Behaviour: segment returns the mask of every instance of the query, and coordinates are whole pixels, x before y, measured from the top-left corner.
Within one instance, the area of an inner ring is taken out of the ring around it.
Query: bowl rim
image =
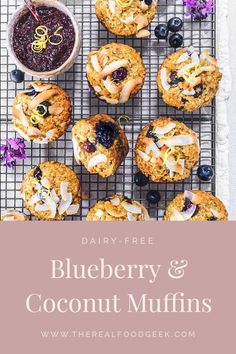
[[[31,69],[26,66],[19,60],[14,51],[12,41],[12,37],[17,18],[22,13],[22,15],[28,11],[29,11],[25,4],[21,4],[13,13],[8,23],[7,28],[6,42],[8,51],[10,56],[13,60],[17,67],[29,75],[41,78],[43,77],[46,78],[56,76],[68,70],[73,65],[77,58],[79,54],[81,43],[81,32],[80,27],[78,21],[76,17],[68,7],[63,3],[57,0],[50,0],[50,2],[45,1],[41,0],[33,0],[33,1],[37,7],[42,6],[53,7],[57,8],[64,13],[69,16],[72,22],[74,28],[75,34],[75,41],[73,49],[68,59],[59,67],[55,69],[48,71],[35,71]]]

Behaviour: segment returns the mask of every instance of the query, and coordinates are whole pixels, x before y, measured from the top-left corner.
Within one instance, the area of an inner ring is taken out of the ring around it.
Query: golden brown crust
[[[28,221],[29,219],[25,214],[18,210],[14,209],[9,209],[11,210],[6,210],[1,213],[1,216],[0,221]]]
[[[18,93],[14,100],[12,113],[13,115],[13,124],[16,131],[24,138],[29,141],[33,141],[39,143],[46,143],[57,140],[67,129],[71,122],[71,103],[68,94],[60,87],[54,84],[49,84],[38,81],[32,82],[32,86],[37,92],[37,94],[29,96],[26,91]],[[38,107],[43,107],[39,106],[46,102],[48,107],[45,111],[47,115],[38,115]]]
[[[195,190],[191,192],[199,198],[200,203],[196,203],[197,207],[197,211],[194,216],[189,219],[189,221],[228,221],[228,213],[223,203],[217,198],[208,192]],[[164,218],[165,221],[171,221],[173,218],[173,213],[177,210],[178,212],[182,212],[185,202],[185,196],[183,192],[174,198],[167,207]]]
[[[131,200],[121,195],[113,195],[97,202],[88,212],[86,220],[89,221],[145,221],[149,220],[149,216],[147,211],[139,202]]]
[[[136,34],[143,28],[148,26],[151,22],[155,16],[157,11],[157,4],[155,0],[153,0],[151,5],[149,6],[144,3],[144,1],[139,0],[135,0],[131,1],[129,6],[123,8],[119,2],[120,1],[112,0],[96,0],[96,13],[97,17],[108,31],[109,31],[116,35],[124,36],[128,36]]]
[[[188,178],[193,167],[195,166],[199,159],[200,150],[198,140],[195,132],[188,128],[185,124],[167,117],[160,117],[146,125],[141,132],[138,137],[135,148],[135,157],[137,165],[141,172],[155,182],[167,182],[176,181]],[[165,143],[167,144],[167,139],[183,135],[192,138],[192,144],[181,146],[173,146],[170,149]],[[147,132],[169,126],[170,124],[174,127],[167,133],[163,135],[159,135],[155,144],[155,139],[153,139],[153,134],[149,135]],[[176,170],[173,174],[168,167],[167,162],[173,158],[178,162],[176,166]],[[154,144],[154,148],[159,150],[158,155],[155,155],[155,151],[151,151],[147,154],[148,150],[146,150],[150,144]],[[184,159],[184,169],[181,168],[180,164]],[[163,141],[163,146],[159,145]]]
[[[193,111],[209,105],[217,92],[222,75],[219,70],[216,59],[209,56],[208,52],[204,51],[198,62],[192,68],[186,65],[194,64],[192,60],[193,56],[187,56],[186,60],[179,63],[177,63],[184,54],[193,52],[193,48],[184,48],[168,56],[161,66],[157,76],[157,85],[160,92],[165,103],[178,109],[187,112],[193,112]],[[164,87],[162,75],[167,78],[168,86]],[[194,52],[195,61],[197,53]],[[184,94],[186,91],[192,94]],[[176,79],[180,81],[176,84]]]
[[[124,132],[118,124],[109,116],[105,114],[98,114],[85,119],[81,119],[76,123],[72,129],[72,137],[74,148],[75,157],[78,163],[82,163],[89,172],[95,174],[97,173],[103,177],[108,177],[115,174],[116,171],[127,155],[129,150],[128,142],[126,136]],[[114,129],[116,132],[116,137],[113,142],[111,148],[108,148],[101,144],[97,139],[96,130],[96,126],[102,122],[108,122],[114,125]],[[99,155],[105,156],[106,161],[97,164],[91,167],[91,162],[93,158]],[[85,147],[88,142],[93,144],[93,148],[91,152],[85,149]]]
[[[28,171],[22,183],[21,194],[25,204],[25,206],[31,213],[33,215],[42,220],[63,220],[69,210],[65,210],[60,216],[59,208],[63,199],[61,191],[62,186],[62,182],[67,184],[67,188],[65,192],[69,198],[71,194],[71,202],[68,206],[74,205],[79,206],[80,200],[80,183],[78,178],[74,172],[67,166],[61,163],[48,161],[40,164]],[[48,207],[48,196],[50,197],[49,204],[52,198],[56,203],[55,215],[52,215],[53,213],[49,207],[47,211],[38,211],[39,205],[46,204],[45,207]],[[37,179],[36,173],[36,169],[40,169],[42,175]],[[33,199],[36,195],[39,196],[39,200],[32,202]],[[57,199],[55,196],[56,192]],[[71,215],[77,212],[70,214]]]
[[[146,71],[140,55],[135,49],[130,46],[118,43],[111,43],[102,47],[97,51],[90,52],[88,56],[88,60],[86,68],[87,78],[96,95],[101,99],[106,101],[108,103],[113,104],[126,103],[131,97],[135,96],[142,87],[145,79]],[[127,75],[123,80],[115,81],[112,77],[112,73],[121,67],[125,67],[127,70]]]

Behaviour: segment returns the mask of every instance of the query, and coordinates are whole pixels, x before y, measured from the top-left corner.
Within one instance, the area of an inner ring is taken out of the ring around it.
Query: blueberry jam
[[[13,36],[13,48],[16,55],[20,62],[30,69],[37,72],[44,72],[56,69],[64,64],[70,56],[73,50],[75,42],[75,31],[72,22],[68,16],[56,8],[52,7],[41,6],[36,9],[40,17],[40,21],[37,21],[29,11],[21,17],[15,26]],[[57,31],[59,27],[63,27],[60,32],[63,38],[62,42],[58,45],[53,45],[49,43],[43,51],[36,53],[32,51],[32,44],[35,39],[35,29],[39,26],[46,26],[48,29],[48,36],[52,35]]]

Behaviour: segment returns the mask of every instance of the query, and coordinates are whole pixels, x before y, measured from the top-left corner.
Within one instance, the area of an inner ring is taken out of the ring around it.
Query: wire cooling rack
[[[187,189],[200,189],[215,192],[215,179],[207,183],[200,182],[196,174],[196,167],[189,179],[175,183],[151,183],[141,189],[132,182],[137,169],[135,164],[133,152],[138,133],[150,121],[160,116],[169,116],[185,123],[199,135],[201,147],[201,164],[209,164],[215,167],[215,102],[210,106],[190,114],[183,113],[167,106],[162,100],[158,93],[156,86],[156,76],[159,67],[168,54],[173,51],[165,40],[158,42],[154,35],[154,29],[157,23],[164,22],[176,15],[184,19],[183,33],[185,46],[193,45],[198,50],[209,49],[211,54],[215,56],[215,24],[215,10],[204,22],[193,22],[188,18],[184,17],[185,10],[181,0],[159,0],[158,13],[155,19],[150,26],[151,36],[147,39],[142,39],[117,37],[109,33],[98,21],[95,15],[94,0],[64,1],[76,16],[80,24],[83,42],[79,58],[71,70],[52,81],[60,85],[70,94],[73,104],[73,121],[99,113],[106,113],[116,118],[124,114],[129,116],[131,121],[123,126],[129,141],[130,151],[125,161],[114,176],[106,179],[90,174],[81,166],[76,163],[73,157],[73,151],[71,139],[71,128],[56,142],[49,145],[37,145],[26,142],[28,159],[18,164],[14,170],[1,166],[0,182],[1,190],[1,209],[17,208],[28,214],[27,210],[24,210],[23,203],[19,193],[24,176],[27,171],[39,163],[47,160],[65,163],[75,171],[80,179],[83,192],[87,192],[88,200],[82,200],[80,212],[76,217],[71,218],[75,220],[84,220],[89,209],[96,201],[110,194],[121,193],[142,202],[147,208],[152,218],[161,219],[167,205],[175,195]],[[90,93],[85,75],[85,68],[88,52],[113,41],[127,44],[140,51],[147,70],[146,80],[142,91],[125,105],[111,106],[99,100]],[[34,78],[26,76],[24,83],[17,85],[10,81],[10,72],[15,68],[8,56],[5,41],[7,25],[10,16],[23,1],[2,0],[0,8],[1,14],[1,29],[0,33],[1,55],[1,111],[0,140],[16,136],[11,124],[11,112],[12,102],[17,92],[25,88]],[[159,190],[162,199],[158,206],[149,205],[146,199],[146,195],[149,190]]]

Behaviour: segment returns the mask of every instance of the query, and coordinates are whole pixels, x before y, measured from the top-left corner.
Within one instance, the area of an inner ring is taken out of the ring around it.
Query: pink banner
[[[1,223],[1,347],[3,353],[71,353],[138,353],[209,353],[220,354],[233,352],[235,307],[235,252],[236,240],[233,234],[234,223],[176,223],[76,223],[35,223]]]

